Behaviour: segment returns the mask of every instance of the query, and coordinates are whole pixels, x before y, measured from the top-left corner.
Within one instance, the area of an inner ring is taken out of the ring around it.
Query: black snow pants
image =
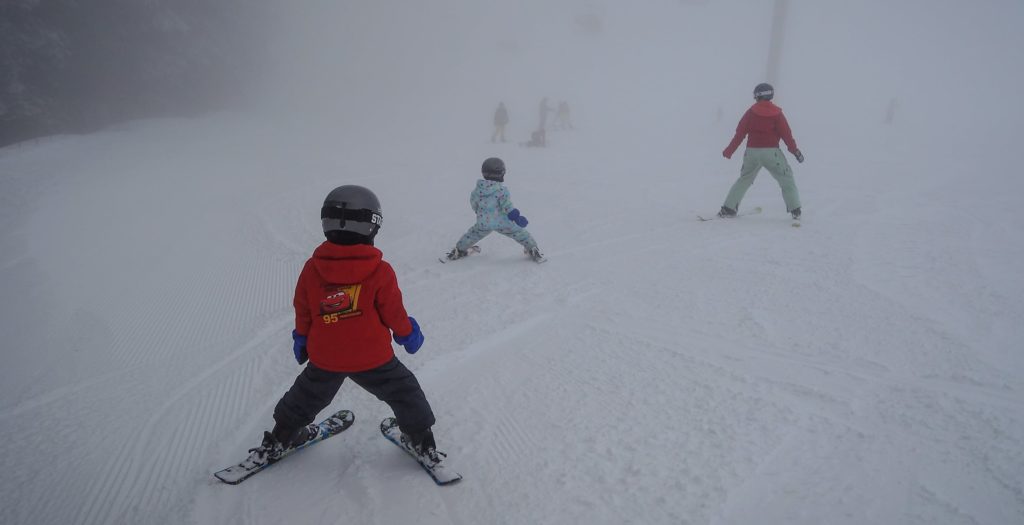
[[[316,367],[310,362],[275,407],[274,418],[277,425],[275,433],[283,431],[283,435],[290,435],[290,431],[297,430],[313,422],[318,414],[331,403],[346,378],[350,378],[358,385],[388,405],[392,409],[402,431],[410,435],[424,434],[435,422],[434,415],[422,389],[413,373],[395,357],[389,362],[377,368],[361,372],[331,372]]]

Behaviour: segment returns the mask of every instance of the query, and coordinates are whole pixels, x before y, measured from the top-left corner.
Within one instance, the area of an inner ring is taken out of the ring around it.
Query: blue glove
[[[396,343],[404,347],[409,354],[415,354],[420,348],[424,341],[424,337],[416,320],[410,316],[409,320],[412,326],[412,331],[408,335],[403,337],[395,335],[392,337]]]
[[[803,163],[804,161],[804,157],[802,153],[799,149],[798,149],[793,152],[793,154],[798,162],[799,163]]]
[[[301,365],[308,361],[307,348],[306,349],[307,337],[300,334],[293,330],[292,334],[293,340],[293,351],[297,362]]]
[[[524,228],[528,225],[528,221],[525,216],[521,215],[518,209],[514,209],[509,212],[507,216],[509,220],[510,220],[520,227]]]

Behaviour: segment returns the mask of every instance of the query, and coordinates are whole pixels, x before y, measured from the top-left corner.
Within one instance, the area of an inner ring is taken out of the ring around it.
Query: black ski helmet
[[[494,181],[503,182],[505,171],[505,164],[500,158],[492,157],[487,159],[482,163],[481,171],[485,179]]]
[[[382,223],[382,216],[381,207],[378,199],[373,192],[364,187],[356,185],[343,185],[332,190],[325,199],[321,212],[322,226],[326,236],[329,232],[340,231],[349,232],[367,237],[371,243]]]
[[[774,90],[772,85],[767,83],[759,83],[754,89],[753,95],[756,100],[772,100],[774,95]]]

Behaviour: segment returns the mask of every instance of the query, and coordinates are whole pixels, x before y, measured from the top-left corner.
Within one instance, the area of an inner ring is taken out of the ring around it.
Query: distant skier
[[[505,133],[505,128],[509,120],[508,112],[503,102],[500,102],[498,107],[495,111],[493,121],[495,129],[490,140],[493,144],[496,140],[499,136],[502,143],[506,142]]]
[[[361,186],[343,185],[328,193],[321,210],[322,226],[327,240],[317,247],[301,271],[294,296],[295,328],[292,333],[294,357],[300,365],[309,362],[274,409],[275,427],[264,435],[262,443],[250,456],[256,463],[276,460],[285,449],[303,444],[310,439],[307,427],[331,402],[347,378],[389,405],[396,417],[402,436],[422,457],[436,463],[440,461],[431,428],[435,421],[433,412],[415,376],[396,357],[391,345],[392,333],[394,341],[411,354],[420,348],[424,339],[416,320],[407,315],[394,271],[373,243],[382,221],[381,206],[373,192]]]
[[[466,256],[470,248],[492,232],[497,232],[511,238],[523,246],[525,253],[535,261],[542,262],[544,258],[535,241],[526,229],[528,221],[512,204],[508,190],[503,184],[505,172],[505,164],[501,159],[493,157],[483,161],[481,171],[484,179],[478,180],[470,198],[470,204],[477,217],[476,222],[461,238],[446,257],[452,261]]]
[[[545,130],[546,128],[549,113],[557,109],[548,105],[548,97],[543,97],[539,105],[539,123],[538,130]]]
[[[747,145],[739,179],[732,186],[718,215],[726,218],[735,217],[741,201],[762,167],[766,168],[779,184],[787,209],[795,220],[801,216],[801,203],[791,168],[779,147],[780,137],[786,144],[788,149],[801,164],[805,158],[797,147],[790,128],[781,108],[773,104],[774,88],[769,84],[763,83],[756,86],[753,93],[756,101],[746,112],[741,119],[732,140],[723,152],[723,156],[729,160],[745,137],[747,137]]]
[[[556,115],[554,127],[561,130],[570,129],[574,129],[571,120],[570,108],[567,102],[563,100],[559,103]]]
[[[895,98],[891,98],[887,106],[885,114],[884,123],[888,125],[892,125],[898,106],[898,100]]]

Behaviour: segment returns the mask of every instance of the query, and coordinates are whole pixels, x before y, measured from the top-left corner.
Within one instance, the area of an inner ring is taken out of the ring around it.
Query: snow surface
[[[775,183],[763,173],[742,204],[765,213],[729,221],[698,222],[695,215],[715,212],[740,166],[719,156],[758,79],[755,72],[714,97],[679,98],[674,68],[632,82],[612,79],[578,98],[575,132],[551,132],[552,147],[543,150],[487,143],[494,94],[475,94],[458,105],[422,108],[418,116],[450,112],[444,126],[394,118],[385,107],[372,126],[360,126],[358,102],[314,115],[242,114],[136,122],[87,136],[54,137],[0,150],[0,472],[0,524],[111,523],[426,523],[1007,524],[1024,522],[1024,276],[1024,212],[1014,144],[1022,107],[992,103],[998,82],[983,78],[953,106],[931,92],[903,99],[893,125],[881,124],[890,92],[872,82],[873,98],[847,104],[824,92],[829,80],[807,77],[779,97],[808,161],[794,167],[805,208],[802,228],[792,228]],[[363,183],[380,196],[386,219],[377,243],[396,270],[408,310],[422,325],[427,340],[419,354],[398,356],[417,374],[437,414],[436,439],[465,480],[442,488],[377,431],[389,408],[350,383],[324,412],[351,408],[357,421],[345,434],[303,452],[235,487],[218,483],[211,473],[243,459],[272,423],[272,408],[300,370],[291,356],[292,292],[300,268],[319,241],[319,204],[331,187]],[[436,261],[473,222],[468,200],[483,157],[503,156],[512,197],[550,262],[534,265],[511,240],[488,236],[481,255],[443,266]],[[1003,34],[991,15],[977,49],[996,52]],[[784,60],[806,64],[828,48],[800,45]],[[635,57],[610,27],[605,56]],[[841,76],[850,64],[823,61],[816,70]],[[948,64],[970,74],[979,65],[954,55]],[[673,24],[652,22],[655,46]],[[791,26],[822,14],[809,7]],[[729,47],[716,60],[743,60]]]

